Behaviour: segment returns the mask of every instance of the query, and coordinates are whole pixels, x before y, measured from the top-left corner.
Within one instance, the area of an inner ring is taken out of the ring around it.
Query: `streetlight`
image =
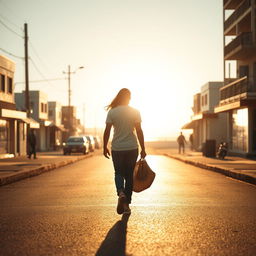
[[[69,134],[70,136],[72,132],[73,122],[73,115],[71,115],[71,74],[75,74],[79,69],[83,69],[85,67],[81,66],[79,67],[73,71],[71,71],[71,68],[69,64],[68,66],[68,70],[67,72],[63,71],[63,74],[68,74],[68,107],[69,123]]]
[[[73,71],[71,71],[71,68],[69,64],[68,66],[68,70],[67,72],[63,71],[63,74],[68,74],[68,105],[70,108],[71,104],[71,74],[75,74],[79,69],[83,69],[84,67],[85,66],[81,66],[76,69]]]

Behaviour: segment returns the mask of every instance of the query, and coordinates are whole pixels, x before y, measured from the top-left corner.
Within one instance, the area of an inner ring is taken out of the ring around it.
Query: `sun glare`
[[[150,90],[150,85],[148,90],[139,90],[135,89],[132,95],[131,105],[139,110],[141,114],[142,118],[142,125],[145,135],[145,139],[148,141],[152,141],[160,139],[170,139],[175,133],[180,131],[180,127],[184,124],[184,119],[187,119],[187,113],[182,113],[179,107],[180,103],[179,102],[180,98],[177,96],[171,95],[169,90],[163,87],[159,86],[159,89],[152,86]]]

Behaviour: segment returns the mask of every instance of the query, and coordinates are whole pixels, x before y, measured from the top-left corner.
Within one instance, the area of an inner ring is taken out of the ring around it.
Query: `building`
[[[201,151],[204,143],[209,140],[215,140],[216,147],[220,142],[227,140],[227,131],[226,127],[227,123],[227,114],[225,113],[216,114],[214,111],[215,106],[219,104],[219,89],[223,86],[223,82],[209,82],[201,87],[201,92],[194,95],[193,111],[193,115],[191,118],[191,122],[183,126],[182,129],[193,129],[194,145],[194,150]]]
[[[76,107],[74,106],[62,106],[62,124],[63,124],[65,129],[67,130],[64,135],[64,141],[66,141],[69,136],[71,136],[78,135],[77,126],[77,120],[76,116],[77,112],[76,111]]]
[[[50,149],[52,150],[56,150],[60,148],[61,148],[63,141],[62,136],[63,138],[63,132],[65,132],[66,131],[63,125],[62,124],[62,108],[61,104],[55,101],[50,101],[52,102],[48,102],[48,117],[50,121],[52,121],[51,125],[50,126]]]
[[[35,135],[36,133],[37,143],[37,150],[40,151],[46,151],[50,150],[50,126],[52,122],[48,120],[48,99],[47,94],[46,94],[41,91],[29,91],[30,107],[31,115],[32,119],[33,119],[39,123],[39,129],[36,130]],[[15,93],[15,98],[16,104],[19,109],[24,110],[25,108],[25,91],[24,91],[20,93]]]
[[[220,90],[220,100],[219,104],[215,109],[215,113],[227,112],[229,116],[227,130],[228,136],[229,152],[245,156],[256,156],[256,0],[223,0],[224,44],[224,85]],[[229,70],[235,70],[235,76],[231,78]]]
[[[26,149],[26,141],[27,137],[26,128],[26,122],[28,121],[26,112],[17,111],[14,99],[14,88],[13,81],[15,70],[15,63],[9,59],[3,56],[0,56],[0,157],[21,155],[25,155],[27,150]]]

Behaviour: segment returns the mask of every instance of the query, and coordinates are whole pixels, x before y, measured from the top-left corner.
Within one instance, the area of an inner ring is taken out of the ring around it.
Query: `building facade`
[[[66,131],[64,135],[64,141],[66,141],[69,136],[71,136],[78,135],[77,126],[76,109],[76,107],[74,106],[62,106],[62,124],[63,124]]]
[[[15,70],[15,63],[9,59],[3,56],[0,56],[0,157],[4,157],[6,155],[10,154],[14,156],[19,155],[26,155],[26,142],[27,138],[26,127],[26,119],[27,115],[26,112],[17,111],[14,99],[14,86],[13,82]]]
[[[256,0],[223,0],[224,44],[224,85],[220,90],[220,100],[219,104],[215,109],[215,113],[220,113],[224,112],[228,113],[228,123],[227,130],[228,136],[229,152],[244,156],[256,156]],[[230,69],[235,71],[234,78],[230,76]]]
[[[63,133],[66,131],[63,125],[62,124],[62,108],[61,104],[55,101],[50,101],[52,102],[48,102],[48,116],[49,120],[53,123],[50,126],[50,149],[52,150],[56,150],[61,148],[63,141]]]
[[[36,129],[35,131],[37,142],[37,150],[40,151],[49,151],[50,149],[50,129],[51,121],[48,120],[48,99],[47,94],[46,94],[41,91],[29,91],[30,107],[31,114],[30,114],[32,119],[39,123],[39,129]],[[22,110],[25,109],[25,91],[24,91],[20,93],[15,93],[15,99],[17,107]]]
[[[191,122],[182,127],[182,129],[193,129],[194,145],[194,149],[198,151],[202,151],[203,144],[208,140],[213,140],[216,142],[216,146],[221,142],[227,140],[227,131],[226,127],[227,123],[227,114],[225,113],[216,114],[214,111],[215,106],[219,104],[219,90],[222,85],[223,87],[223,82],[209,82],[201,87],[201,92],[194,95],[193,111],[193,115],[191,118]]]

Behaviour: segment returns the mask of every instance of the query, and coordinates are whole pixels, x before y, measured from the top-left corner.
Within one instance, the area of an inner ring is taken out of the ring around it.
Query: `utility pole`
[[[27,23],[25,23],[24,25],[24,29],[25,37],[24,35],[25,45],[24,43],[25,49],[25,104],[27,115],[27,117],[30,117],[30,110],[29,93],[29,76],[28,59],[28,38]]]
[[[74,71],[71,71],[71,68],[69,64],[68,66],[68,70],[67,72],[63,71],[63,74],[67,74],[68,76],[68,108],[69,124],[69,135],[71,135],[73,131],[71,130],[73,129],[74,117],[72,113],[71,112],[71,74],[75,74],[78,69],[83,69],[84,67],[82,66],[78,68]]]
[[[68,73],[67,71],[68,77],[68,105],[70,109],[71,103],[71,81],[70,77],[71,73],[70,69],[70,65],[68,65]]]

